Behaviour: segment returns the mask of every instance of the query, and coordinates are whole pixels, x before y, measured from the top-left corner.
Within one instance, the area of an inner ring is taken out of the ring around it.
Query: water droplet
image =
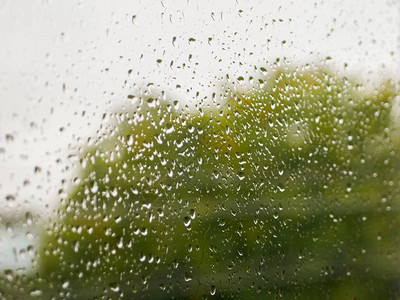
[[[173,125],[169,123],[166,125],[166,128],[165,133],[169,134],[173,132],[174,132],[175,129]]]
[[[35,290],[31,290],[30,292],[30,296],[33,297],[38,297],[42,296],[43,292],[42,290],[36,289]]]
[[[131,134],[127,142],[128,147],[129,146],[132,146],[134,141],[134,139],[132,135]]]
[[[6,195],[6,200],[9,201],[14,201],[15,200],[15,196],[10,194],[8,195]]]
[[[189,227],[191,224],[191,220],[193,220],[189,217],[185,217],[184,219],[184,223],[185,227]]]
[[[244,172],[240,171],[237,173],[237,177],[240,179],[238,180],[242,180],[246,177],[245,176]]]
[[[30,226],[32,225],[33,221],[33,217],[31,213],[29,212],[27,212],[25,216],[26,222],[27,225]]]
[[[119,292],[120,291],[120,287],[118,283],[116,282],[111,283],[109,284],[111,291],[115,292]]]
[[[64,289],[67,289],[69,287],[70,283],[69,281],[65,281],[62,285],[63,290]]]
[[[210,293],[213,297],[216,293],[216,286],[215,285],[211,285],[210,289]]]
[[[190,274],[189,273],[185,273],[184,278],[185,281],[187,282],[192,280],[192,278]]]
[[[99,187],[97,183],[98,182],[93,182],[91,189],[91,191],[94,195],[95,194],[98,192],[99,188]]]
[[[196,215],[196,213],[194,209],[191,209],[190,212],[190,217],[191,219],[195,219]]]

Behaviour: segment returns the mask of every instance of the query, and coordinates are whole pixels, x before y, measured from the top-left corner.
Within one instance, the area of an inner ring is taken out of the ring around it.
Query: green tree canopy
[[[57,218],[44,235],[39,260],[40,287],[50,296],[130,298],[138,297],[161,298],[246,297],[263,299],[277,297],[305,299],[366,299],[389,298],[398,295],[399,261],[399,142],[392,116],[393,105],[397,91],[389,80],[369,93],[363,87],[331,71],[320,68],[306,69],[277,69],[258,85],[243,92],[230,85],[225,89],[220,100],[199,110],[183,110],[164,95],[148,94],[135,96],[135,108],[116,113],[107,133],[94,139],[81,156],[82,169],[67,199],[62,201]]]

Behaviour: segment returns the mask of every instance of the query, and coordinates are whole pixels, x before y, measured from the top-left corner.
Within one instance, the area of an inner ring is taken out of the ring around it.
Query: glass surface
[[[4,1],[0,2],[0,100],[0,299],[211,299],[396,299],[400,297],[400,152],[399,33],[400,7],[397,1],[236,1]]]

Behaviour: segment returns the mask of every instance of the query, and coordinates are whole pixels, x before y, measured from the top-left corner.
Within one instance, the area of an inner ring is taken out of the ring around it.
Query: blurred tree
[[[400,144],[391,115],[396,90],[390,80],[368,94],[362,86],[323,68],[276,69],[268,78],[259,79],[260,85],[243,92],[231,85],[224,90],[220,101],[213,106],[192,111],[178,108],[177,102],[163,100],[165,95],[158,96],[147,94],[135,97],[136,108],[116,113],[107,133],[97,138],[81,157],[82,170],[70,195],[62,201],[57,220],[46,232],[39,260],[38,285],[46,296],[81,298],[186,298],[195,299],[213,295],[219,298],[261,298],[276,297],[304,299],[386,299],[399,297],[399,164]]]

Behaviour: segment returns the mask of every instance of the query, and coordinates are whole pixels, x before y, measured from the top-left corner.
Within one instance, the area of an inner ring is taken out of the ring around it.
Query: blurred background
[[[243,90],[250,90],[255,83],[247,80],[236,82],[236,78],[263,78],[269,75],[270,66],[279,65],[323,67],[362,85],[363,91],[373,93],[385,79],[392,79],[397,86],[400,58],[400,6],[398,1],[342,1],[123,1],[114,4],[107,1],[23,1],[15,2],[4,0],[0,2],[0,91],[1,107],[0,114],[0,268],[26,274],[37,269],[35,253],[39,248],[41,231],[54,220],[61,201],[72,193],[70,186],[81,167],[80,155],[95,142],[89,138],[103,135],[115,112],[128,109],[133,95],[143,94],[143,91],[165,91],[167,102],[178,100],[182,108],[186,105],[195,110],[206,109],[214,94],[233,82]],[[391,114],[397,119],[399,102],[394,91]]]

